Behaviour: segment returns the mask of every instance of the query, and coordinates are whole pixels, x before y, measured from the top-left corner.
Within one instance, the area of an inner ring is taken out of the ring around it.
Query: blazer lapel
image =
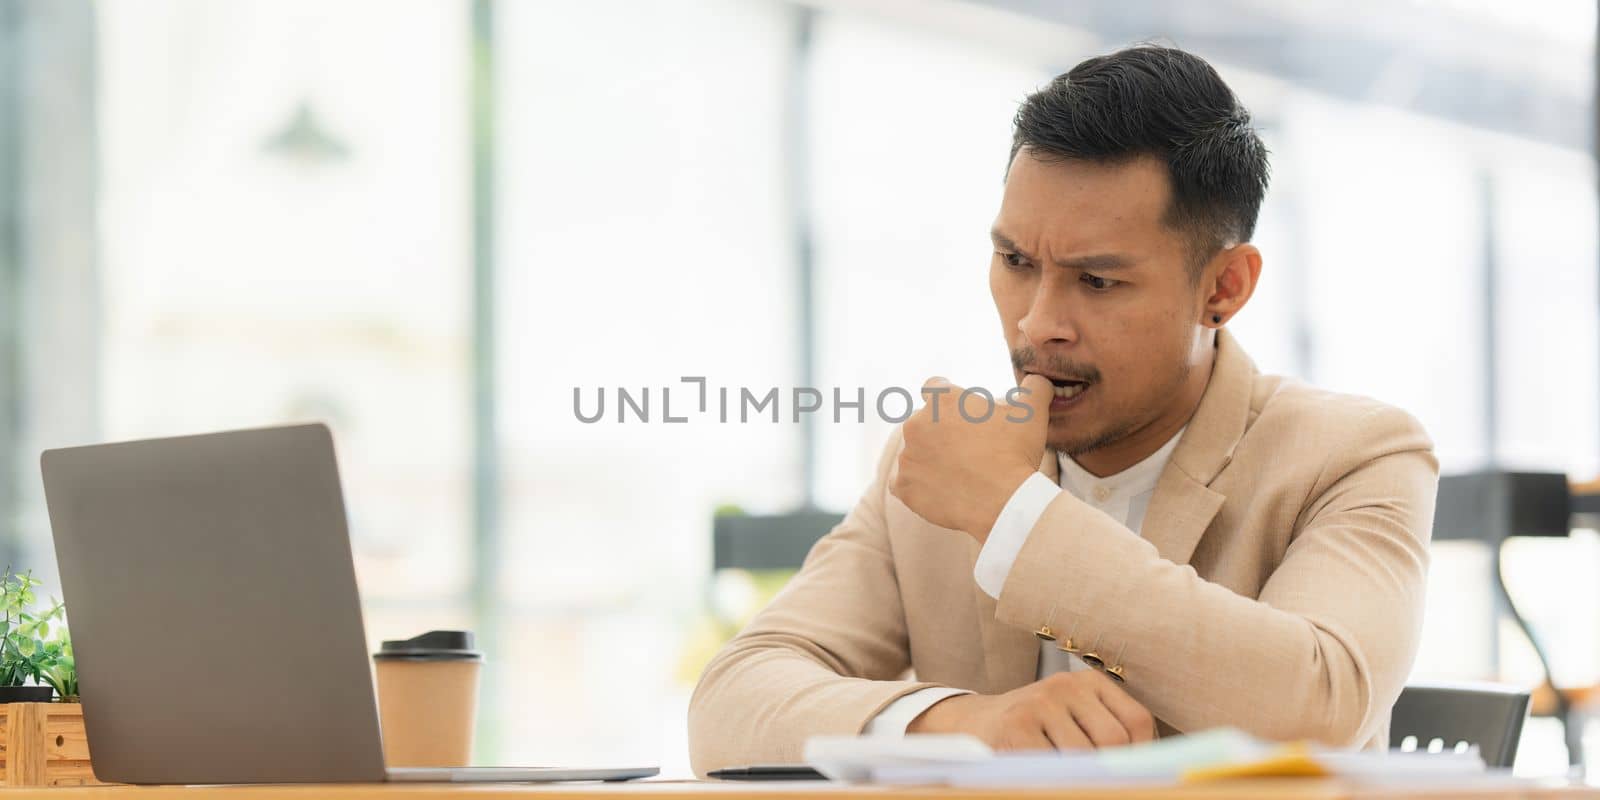
[[[999,623],[995,618],[997,602],[974,583],[973,588],[985,657],[988,683],[984,690],[988,693],[1008,691],[1033,681],[1037,673],[1039,653],[1038,639],[1032,632]],[[1059,464],[1056,451],[1047,448],[1039,470],[1053,481],[1059,483]],[[982,546],[970,539],[972,559],[975,563]]]
[[[1154,545],[1162,558],[1177,564],[1187,564],[1199,541],[1224,502],[1224,497],[1169,463],[1159,479],[1141,530],[1141,536]]]
[[[1141,527],[1141,536],[1152,543],[1164,559],[1179,564],[1187,564],[1199,541],[1226,499],[1208,486],[1228,464],[1249,423],[1250,410],[1256,367],[1227,331],[1219,330],[1212,374],[1203,397],[1161,475]]]

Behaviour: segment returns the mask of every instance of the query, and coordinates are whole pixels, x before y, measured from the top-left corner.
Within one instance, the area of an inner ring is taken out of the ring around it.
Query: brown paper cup
[[[470,637],[465,648],[451,649],[415,646],[430,634],[401,642],[385,642],[382,650],[374,656],[379,707],[386,765],[393,767],[448,767],[468,765],[470,758],[481,664],[481,655],[471,651]]]

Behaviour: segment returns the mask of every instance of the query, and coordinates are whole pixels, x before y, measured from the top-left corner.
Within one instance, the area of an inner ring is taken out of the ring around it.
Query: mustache
[[[1088,383],[1098,382],[1101,378],[1101,372],[1091,365],[1081,365],[1060,357],[1041,356],[1031,345],[1011,350],[1011,358],[1014,368],[1023,372],[1046,373],[1060,378]]]

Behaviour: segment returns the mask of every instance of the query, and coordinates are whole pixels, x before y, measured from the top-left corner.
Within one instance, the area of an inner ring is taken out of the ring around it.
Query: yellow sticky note
[[[1212,780],[1254,777],[1322,777],[1330,774],[1325,767],[1312,757],[1308,747],[1302,743],[1283,746],[1265,757],[1254,761],[1213,765],[1185,770],[1181,777],[1184,782],[1196,782]]]

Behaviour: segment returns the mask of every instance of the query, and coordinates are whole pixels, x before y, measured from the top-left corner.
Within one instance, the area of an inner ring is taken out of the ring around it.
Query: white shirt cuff
[[[998,600],[1008,576],[1030,533],[1048,505],[1063,489],[1042,473],[1036,472],[1018,487],[1001,511],[982,548],[974,566],[974,578],[977,584],[986,594]]]
[[[888,705],[866,724],[863,734],[871,736],[884,736],[895,737],[905,735],[907,726],[925,711],[936,703],[953,696],[973,693],[969,691],[943,687],[929,687],[911,693],[901,697]]]

